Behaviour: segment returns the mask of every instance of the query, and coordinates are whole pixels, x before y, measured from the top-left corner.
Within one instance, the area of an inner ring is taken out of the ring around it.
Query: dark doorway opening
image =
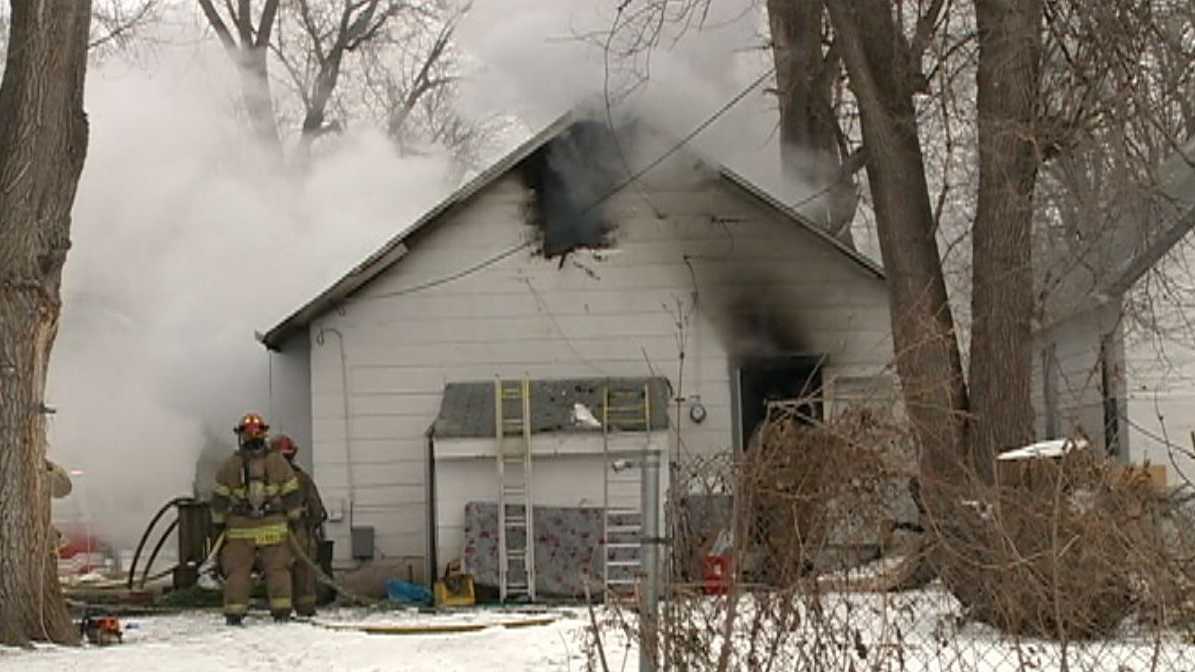
[[[768,419],[770,413],[780,412],[777,402],[790,407],[794,404],[801,422],[812,424],[823,420],[822,371],[823,357],[811,355],[791,355],[776,357],[753,358],[740,361],[736,369],[738,412],[738,444],[741,449],[746,449],[754,432]]]

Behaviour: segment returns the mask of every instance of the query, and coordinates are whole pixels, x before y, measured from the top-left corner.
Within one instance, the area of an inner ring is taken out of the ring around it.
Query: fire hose
[[[361,596],[347,589],[339,582],[327,575],[320,566],[315,562],[300,547],[294,534],[288,534],[287,539],[292,551],[298,560],[312,571],[319,582],[334,589],[340,594],[344,595],[361,604],[369,606],[378,604],[382,601]],[[225,540],[225,532],[221,532],[214,543],[208,556],[200,566],[204,566],[211,562],[217,555]]]
[[[127,584],[127,589],[132,590],[135,578],[135,572],[139,557],[155,526],[169,509],[181,503],[193,501],[192,497],[176,497],[165,503],[154,516],[145,530],[138,544],[131,563]],[[159,541],[150,559],[143,576],[142,586],[144,583],[146,574],[148,574],[148,570],[169,533],[178,525],[177,518]]]
[[[300,548],[295,536],[292,534],[287,537],[292,550],[299,561],[313,571],[317,579],[326,586],[333,588],[340,594],[345,595],[357,602],[369,606],[378,604],[383,601],[360,596],[345,588],[342,584],[325,574],[322,568],[316,563]]]

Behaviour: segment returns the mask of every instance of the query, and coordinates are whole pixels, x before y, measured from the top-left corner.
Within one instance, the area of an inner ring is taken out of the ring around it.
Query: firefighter
[[[318,559],[318,546],[323,537],[323,524],[328,518],[316,485],[310,475],[293,462],[299,447],[289,436],[281,435],[271,440],[271,448],[285,457],[298,478],[303,500],[303,515],[295,530],[295,545],[306,557],[306,561],[302,558],[296,558],[292,571],[292,595],[295,611],[302,616],[314,616],[317,598],[315,572],[311,565]]]
[[[64,468],[48,459],[44,459],[51,496],[55,499],[61,499],[67,497],[73,489],[73,485],[69,475]],[[50,543],[52,550],[52,554],[56,559],[67,544],[67,539],[55,525],[50,526]]]
[[[220,561],[225,576],[224,593],[224,611],[228,625],[240,625],[247,610],[251,587],[251,574],[255,559],[259,559],[265,577],[271,615],[279,622],[288,620],[292,608],[290,567],[292,559],[289,537],[292,526],[297,524],[302,512],[302,495],[297,477],[285,459],[267,446],[268,425],[260,415],[249,413],[244,416],[235,428],[239,446],[237,452],[224,461],[216,475],[211,507],[216,532],[225,534]]]

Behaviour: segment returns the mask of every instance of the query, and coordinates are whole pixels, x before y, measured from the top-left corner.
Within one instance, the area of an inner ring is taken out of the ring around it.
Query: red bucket
[[[728,591],[734,573],[732,557],[728,555],[712,555],[704,558],[703,568],[704,588],[705,595],[725,595]]]

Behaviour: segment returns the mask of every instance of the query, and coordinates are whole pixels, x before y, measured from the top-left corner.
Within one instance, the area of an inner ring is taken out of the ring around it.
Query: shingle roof
[[[622,399],[630,398],[642,400],[645,385],[650,388],[651,429],[660,431],[669,427],[667,408],[670,397],[669,384],[665,378],[588,378],[580,379],[532,380],[530,384],[532,433],[569,432],[601,432],[600,428],[579,424],[574,421],[574,404],[581,404],[600,421],[604,410],[604,387],[609,386],[612,394]],[[493,381],[448,383],[445,387],[439,414],[433,425],[434,436],[438,438],[487,438],[495,436],[495,393]],[[611,418],[611,431],[641,431],[642,427],[616,421]],[[616,413],[612,409],[611,416],[627,417],[627,413]],[[505,415],[513,417],[509,410]]]

